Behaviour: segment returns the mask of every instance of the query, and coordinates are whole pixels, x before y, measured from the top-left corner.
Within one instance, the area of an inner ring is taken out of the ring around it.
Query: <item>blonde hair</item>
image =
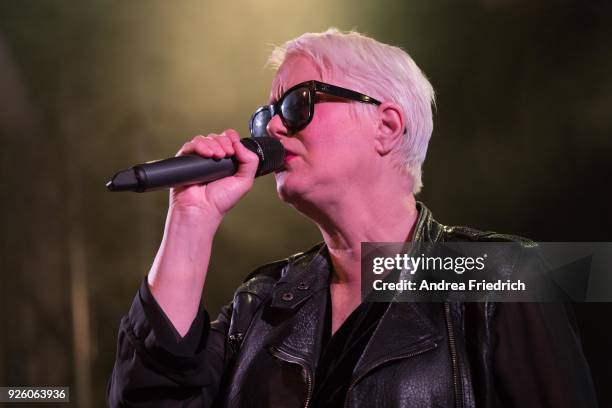
[[[399,47],[384,44],[354,31],[342,32],[334,27],[322,33],[306,33],[280,46],[275,47],[267,63],[277,70],[288,56],[304,56],[310,59],[320,72],[322,79],[335,73],[341,73],[342,83],[337,85],[345,86],[373,97],[381,101],[392,102],[400,106],[405,119],[407,132],[398,148],[401,165],[405,167],[413,179],[413,194],[418,193],[422,186],[422,167],[433,128],[432,107],[435,103],[434,90],[426,77],[409,55]],[[365,113],[373,113],[372,106],[364,104],[355,104],[355,108]],[[276,79],[272,86],[272,93],[278,98],[281,91]]]

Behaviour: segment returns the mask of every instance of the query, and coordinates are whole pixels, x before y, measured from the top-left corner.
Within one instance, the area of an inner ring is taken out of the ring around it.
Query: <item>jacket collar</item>
[[[413,241],[416,242],[434,242],[438,241],[444,228],[443,226],[434,219],[430,210],[421,202],[417,200],[416,207],[419,212],[419,215],[417,219]]]
[[[271,307],[282,309],[293,309],[311,297],[314,293],[328,288],[329,276],[331,269],[327,247],[324,243],[320,243],[308,251],[304,253],[296,255],[289,260],[288,264],[284,267],[281,278],[276,283],[272,295]]]
[[[306,252],[292,256],[284,268],[281,278],[276,283],[273,291],[271,307],[285,309],[293,309],[312,296],[314,292],[328,288],[329,276],[331,269],[328,251],[326,244],[321,242]],[[443,230],[441,225],[433,219],[431,212],[422,202],[417,201],[416,206],[419,213],[416,224],[413,241],[418,242],[426,241],[433,242],[438,240]]]

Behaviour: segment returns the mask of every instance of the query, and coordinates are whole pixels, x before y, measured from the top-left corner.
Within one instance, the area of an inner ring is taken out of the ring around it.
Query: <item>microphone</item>
[[[208,183],[235,174],[238,168],[238,161],[233,157],[221,159],[204,158],[198,155],[192,154],[139,164],[128,169],[117,172],[106,185],[107,189],[113,192],[124,191],[145,192],[188,185]],[[270,173],[283,167],[285,151],[281,143],[276,139],[269,137],[258,137],[256,138],[244,138],[239,141],[248,149],[258,155],[259,161],[256,177]]]

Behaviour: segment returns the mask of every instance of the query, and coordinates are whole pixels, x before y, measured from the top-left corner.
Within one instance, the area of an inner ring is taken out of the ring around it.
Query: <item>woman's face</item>
[[[373,155],[375,151],[372,135],[375,129],[375,123],[371,118],[361,117],[350,113],[350,101],[318,94],[321,99],[315,105],[313,118],[306,128],[290,136],[278,115],[274,116],[268,125],[268,133],[281,141],[287,152],[284,169],[275,173],[278,194],[282,200],[292,204],[307,202],[316,206],[334,202],[353,188],[368,188],[364,185],[368,177],[362,177],[372,163]],[[296,84],[310,80],[323,80],[310,59],[300,56],[294,56],[286,59],[279,69],[275,81],[281,86],[280,95]],[[341,79],[334,76],[326,81],[335,85],[343,86]]]

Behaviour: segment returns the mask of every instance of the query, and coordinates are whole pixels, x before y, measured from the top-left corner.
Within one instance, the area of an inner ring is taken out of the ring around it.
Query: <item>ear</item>
[[[400,108],[398,105],[390,102],[385,102],[378,106],[378,125],[375,144],[377,152],[382,155],[385,155],[392,151],[393,149],[404,135],[405,125],[405,120]]]

